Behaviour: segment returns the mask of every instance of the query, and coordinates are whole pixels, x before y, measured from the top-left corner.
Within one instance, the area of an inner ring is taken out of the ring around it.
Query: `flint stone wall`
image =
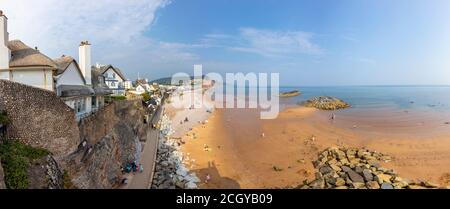
[[[69,107],[53,92],[6,80],[0,80],[0,107],[7,112],[10,122],[7,127],[6,132],[6,137],[10,139],[17,139],[24,143],[36,147],[46,148],[56,156],[60,156],[76,150],[77,146],[80,142],[80,137],[78,127],[73,110]]]

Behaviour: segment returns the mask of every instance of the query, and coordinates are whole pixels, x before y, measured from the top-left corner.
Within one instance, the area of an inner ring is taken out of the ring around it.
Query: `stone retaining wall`
[[[17,139],[26,144],[36,147],[45,148],[57,156],[63,155],[74,151],[80,142],[80,139],[78,127],[73,110],[69,107],[53,92],[5,80],[0,80],[0,105],[7,113],[10,120],[10,124],[8,124],[6,136],[9,138]]]

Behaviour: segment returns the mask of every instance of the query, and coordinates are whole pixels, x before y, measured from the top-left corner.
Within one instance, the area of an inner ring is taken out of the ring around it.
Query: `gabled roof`
[[[73,57],[69,56],[66,56],[64,55],[59,58],[54,59],[54,61],[56,64],[58,68],[57,71],[57,75],[62,74],[72,62],[75,62],[75,59]]]
[[[85,83],[86,83],[85,77],[84,77],[78,64],[74,58],[70,56],[66,56],[64,55],[59,58],[54,59],[55,64],[56,62],[57,68],[56,75],[59,75],[63,74],[70,65],[72,63],[74,63],[77,70],[77,71]]]
[[[21,67],[30,67],[37,66],[44,67],[57,68],[56,63],[50,58],[43,54],[38,51],[40,50],[33,49],[28,46],[19,40],[13,40],[8,42],[8,47],[11,51],[10,68]]]
[[[137,79],[136,82],[136,84],[141,84],[144,85],[149,83],[144,79]]]
[[[98,69],[101,74],[104,74],[107,70],[111,68],[112,69],[116,72],[116,74],[120,76],[124,81],[127,80],[125,76],[122,73],[120,69],[111,65],[104,65],[106,66],[102,66],[99,68]]]
[[[104,79],[104,76],[100,73],[100,69],[99,69],[94,66],[92,66],[91,71],[92,81],[92,85],[94,89],[96,95],[105,95],[112,94],[112,89],[111,91],[105,83],[103,78],[101,83],[99,80],[99,78],[101,75]]]

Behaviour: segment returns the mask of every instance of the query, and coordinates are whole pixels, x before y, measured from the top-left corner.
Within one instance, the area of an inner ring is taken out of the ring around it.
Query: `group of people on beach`
[[[188,122],[189,122],[189,121],[188,117],[185,117],[185,119],[181,121],[180,120],[180,124],[182,124]]]
[[[121,169],[122,173],[127,173],[140,171],[138,172],[142,173],[143,171],[143,166],[140,162],[138,165],[136,161],[131,162],[133,163],[126,163],[125,166],[121,166]],[[125,177],[125,178],[121,180],[123,181],[120,183],[124,184],[128,184],[128,178]]]

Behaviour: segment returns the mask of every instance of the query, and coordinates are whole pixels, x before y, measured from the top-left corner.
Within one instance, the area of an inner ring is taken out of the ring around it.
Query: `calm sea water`
[[[446,113],[450,113],[450,86],[352,86],[350,87],[284,87],[280,88],[280,92],[299,90],[302,94],[296,97],[284,98],[280,98],[280,104],[285,105],[294,105],[315,96],[332,96],[337,97],[351,104],[352,108],[343,111],[354,111],[378,109],[405,110],[430,111]]]
[[[368,131],[376,133],[407,133],[411,135],[435,133],[450,133],[450,86],[350,86],[328,87],[300,87],[281,87],[279,92],[298,90],[302,93],[297,97],[280,98],[280,110],[297,105],[302,102],[313,97],[320,96],[331,96],[339,98],[349,103],[352,107],[346,109],[335,111],[337,118],[333,123],[337,126],[348,128],[359,127],[353,130],[363,131]],[[327,111],[321,111],[319,114],[326,118],[330,117],[331,113]]]

